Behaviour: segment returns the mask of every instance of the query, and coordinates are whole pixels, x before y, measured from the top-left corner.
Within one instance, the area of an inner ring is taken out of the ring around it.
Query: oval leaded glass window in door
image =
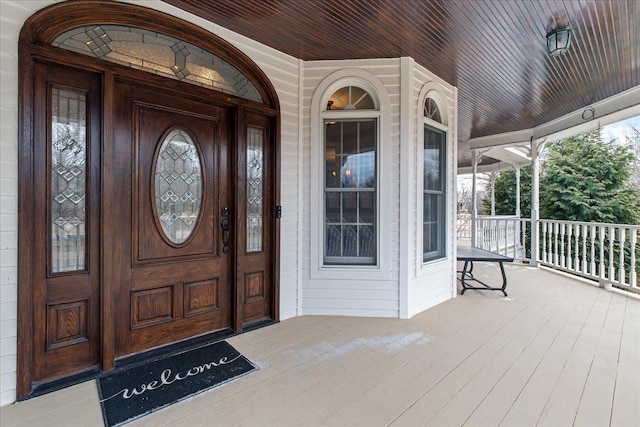
[[[162,142],[156,156],[154,184],[156,220],[160,225],[165,238],[170,242],[177,245],[185,243],[191,236],[196,226],[201,209],[203,188],[202,167],[199,154],[195,144],[187,132],[178,128],[168,133]]]

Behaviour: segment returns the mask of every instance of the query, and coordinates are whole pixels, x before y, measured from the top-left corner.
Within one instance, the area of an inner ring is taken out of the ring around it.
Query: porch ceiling
[[[459,167],[469,166],[471,162],[468,139],[535,127],[615,95],[640,84],[640,0],[530,0],[508,1],[478,0],[439,0],[433,1],[403,0],[277,0],[163,0],[169,3],[302,60],[330,60],[411,56],[420,64],[459,89]],[[546,53],[545,36],[550,27],[571,25],[574,35],[570,51],[558,57],[551,57]]]

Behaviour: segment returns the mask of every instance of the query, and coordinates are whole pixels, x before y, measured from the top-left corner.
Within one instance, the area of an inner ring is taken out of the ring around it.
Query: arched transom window
[[[205,87],[253,101],[263,102],[261,95],[252,82],[237,69],[223,59],[201,48],[167,35],[130,26],[112,25],[88,25],[64,32],[54,39],[52,45],[72,51],[178,80]]]

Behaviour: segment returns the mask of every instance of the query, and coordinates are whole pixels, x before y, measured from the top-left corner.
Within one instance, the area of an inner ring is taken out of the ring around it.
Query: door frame
[[[211,102],[229,107],[235,111],[234,129],[230,130],[236,147],[244,133],[244,118],[247,113],[257,113],[269,118],[271,123],[272,167],[267,172],[272,183],[271,205],[266,208],[275,210],[280,204],[280,107],[275,89],[264,72],[246,55],[226,41],[196,25],[161,12],[140,6],[107,1],[70,1],[52,5],[32,15],[25,23],[20,34],[18,56],[19,60],[18,211],[18,288],[17,398],[24,398],[33,392],[35,384],[31,369],[34,363],[33,333],[35,329],[32,293],[34,288],[31,276],[32,257],[30,248],[36,237],[30,228],[33,221],[33,191],[35,177],[34,156],[34,61],[50,62],[101,75],[103,89],[102,156],[106,157],[114,142],[113,89],[116,76],[138,78],[140,71],[50,46],[52,42],[61,33],[69,29],[90,24],[128,25],[173,36],[209,51],[229,62],[252,81],[264,100],[263,104],[195,86],[187,90]],[[113,272],[106,272],[101,257],[100,336],[102,371],[113,370],[115,363],[114,340],[115,307],[113,289],[104,285]],[[270,276],[272,286],[271,315],[274,321],[279,321],[280,235],[280,221],[273,215],[269,225],[272,238],[267,244],[272,254],[273,265]],[[243,320],[239,308],[242,294],[238,289],[235,267],[232,272],[236,290],[232,292],[232,324],[235,332],[242,332]],[[144,81],[149,84],[178,91],[184,90],[184,83],[148,74]],[[100,238],[102,247],[108,243],[109,237],[104,228],[102,212]],[[237,177],[238,155],[236,149],[232,155],[232,176]],[[101,186],[103,194],[111,183],[103,181]]]

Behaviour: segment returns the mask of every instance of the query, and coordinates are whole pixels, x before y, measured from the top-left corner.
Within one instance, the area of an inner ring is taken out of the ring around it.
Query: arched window
[[[377,250],[378,246],[377,206],[378,200],[378,170],[377,172],[379,110],[376,97],[367,89],[353,85],[345,85],[332,92],[326,103],[326,110],[322,113],[324,129],[324,183],[323,188],[324,210],[324,265],[375,265],[378,258]]]
[[[422,222],[422,263],[445,257],[446,237],[446,165],[447,161],[446,152],[446,124],[438,103],[432,96],[427,96],[423,106],[423,146],[422,155],[423,159]]]

